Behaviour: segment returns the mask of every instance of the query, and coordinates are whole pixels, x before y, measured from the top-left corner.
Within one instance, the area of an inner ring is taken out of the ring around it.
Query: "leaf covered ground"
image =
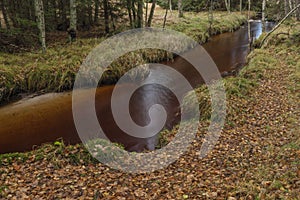
[[[228,111],[225,127],[217,144],[213,150],[207,157],[200,159],[197,153],[200,149],[205,133],[205,126],[200,126],[195,140],[186,154],[165,169],[146,174],[129,174],[114,170],[92,159],[81,145],[66,147],[58,141],[55,145],[46,146],[31,152],[24,154],[0,155],[0,196],[4,199],[143,199],[285,199],[299,199],[300,189],[300,135],[299,124],[300,60],[299,23],[293,25],[294,30],[287,26],[276,32],[289,32],[289,37],[285,34],[278,35],[274,34],[264,49],[257,49],[249,55],[249,63],[240,73],[238,77],[226,79]],[[204,120],[201,125],[208,124]]]

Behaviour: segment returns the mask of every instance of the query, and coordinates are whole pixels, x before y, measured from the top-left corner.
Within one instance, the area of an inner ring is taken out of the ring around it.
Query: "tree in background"
[[[7,29],[10,29],[10,25],[8,19],[7,13],[6,10],[5,6],[4,2],[5,4],[4,0],[1,0],[0,4],[1,2],[1,9],[5,24]]]
[[[107,0],[40,0],[37,2],[42,2],[43,12],[43,18],[36,10],[36,0],[0,0],[0,12],[2,19],[0,29],[1,33],[0,44],[0,49],[6,51],[12,52],[28,48],[36,47],[46,39],[50,40],[60,38],[52,36],[57,36],[57,31],[63,31],[65,35],[60,34],[61,38],[66,35],[65,32],[70,28],[80,31],[86,31],[87,38],[92,34],[98,36],[105,33],[110,34],[125,29],[129,27],[134,28],[146,26],[151,27],[156,5],[158,4],[165,9],[170,9],[170,4],[174,9],[178,9],[180,18],[184,11],[196,11],[194,12],[207,11],[210,9],[210,0],[170,0],[141,0],[121,0],[117,1]],[[262,18],[275,21],[279,21],[285,16],[284,14],[297,6],[300,2],[300,0],[260,0],[251,2],[251,10],[258,13],[262,12]],[[249,4],[248,1],[216,0],[211,0],[214,4],[214,10],[240,11],[245,10]],[[151,8],[147,8],[146,16],[143,12],[144,2],[152,3]],[[296,9],[292,16],[300,20],[300,9]],[[43,32],[50,33],[46,38]],[[45,26],[41,26],[41,19]]]
[[[109,13],[108,9],[109,7],[108,3],[109,4],[108,0],[103,0],[104,15],[105,27],[105,32],[108,34],[110,32],[109,19]]]
[[[178,12],[179,14],[178,15],[180,18],[183,17],[183,13],[182,0],[178,0]]]
[[[298,8],[296,12],[296,17],[299,22],[300,20],[300,8]],[[300,0],[295,0],[295,6],[296,6],[300,4]]]
[[[135,27],[139,28],[142,28],[143,26],[143,13],[144,1],[142,0],[137,0],[137,4],[138,8],[137,13],[137,24],[136,22],[137,26]]]
[[[151,25],[154,13],[156,5],[156,0],[152,0],[152,4],[148,19],[147,25],[145,26],[150,27],[151,27]]]
[[[39,38],[41,43],[43,52],[47,51],[46,50],[46,41],[45,24],[44,14],[43,1],[41,0],[35,0],[35,10],[37,19],[37,23],[40,34]]]
[[[77,29],[77,19],[76,4],[76,0],[70,0],[70,29],[73,29],[75,32]]]
[[[248,38],[249,42],[248,42],[250,49],[252,46],[252,39],[251,32],[250,19],[251,5],[251,0],[248,0]]]
[[[240,0],[240,4],[239,7],[241,14],[242,12],[242,10],[243,0]]]
[[[266,0],[262,0],[262,22],[266,21],[265,20],[265,12],[266,4]]]
[[[231,0],[225,0],[225,4],[226,8],[229,13],[231,12]]]
[[[209,30],[208,30],[211,35],[211,33],[212,27],[214,18],[213,15],[213,11],[214,7],[213,0],[210,0],[209,3],[210,4],[209,9],[208,17],[209,25]]]

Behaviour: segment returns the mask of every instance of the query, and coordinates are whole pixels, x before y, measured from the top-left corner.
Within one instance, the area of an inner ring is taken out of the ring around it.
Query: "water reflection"
[[[249,52],[249,47],[248,26],[246,25],[234,32],[230,33],[226,33],[212,37],[212,39],[207,43],[203,45],[206,50],[211,56],[213,58],[219,69],[221,73],[222,72],[230,71],[235,68],[244,65],[246,61],[246,57]],[[250,29],[252,40],[253,41],[257,39],[261,35],[263,31],[263,24],[259,21],[251,21],[250,24]],[[264,28],[265,26],[266,31],[270,31],[274,25],[274,23],[266,22]]]

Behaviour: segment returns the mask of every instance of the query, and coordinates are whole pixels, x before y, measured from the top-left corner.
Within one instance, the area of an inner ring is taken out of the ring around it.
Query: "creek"
[[[62,138],[66,144],[74,144],[80,142],[73,120],[72,109],[72,92],[65,92],[63,93],[52,93],[30,98],[25,98],[19,101],[0,107],[0,153],[18,152],[30,150],[35,146]],[[248,29],[246,25],[236,31],[231,33],[225,33],[214,36],[206,43],[203,46],[213,59],[222,74],[227,75],[244,65],[246,61],[246,57],[249,52],[249,48]],[[138,125],[145,126],[149,121],[148,110],[151,105],[156,104],[162,104],[167,112],[167,117],[165,128],[171,129],[174,125],[180,121],[180,116],[178,116],[179,102],[171,91],[157,84],[142,86],[135,92],[130,101],[130,113],[133,119]],[[115,86],[104,86],[97,89],[96,94],[95,104],[98,120],[103,130],[111,141],[123,144],[126,150],[139,152],[145,149],[154,150],[157,143],[158,137],[157,135],[150,138],[136,138],[128,135],[121,130],[115,123],[110,106],[111,96]],[[176,57],[173,61],[163,62],[162,64],[168,65],[177,70],[195,87],[203,82],[201,77],[189,63],[181,57]],[[258,38],[262,32],[262,23],[258,21],[252,21],[251,26],[252,38]],[[147,79],[156,82],[160,82],[163,76],[157,75],[155,67],[150,68],[150,75]],[[133,85],[125,84],[117,87],[122,87],[123,92],[129,90]],[[266,31],[270,30],[275,24],[272,23],[266,23]],[[84,102],[86,98],[83,91],[80,101]],[[122,92],[118,98],[122,98]]]

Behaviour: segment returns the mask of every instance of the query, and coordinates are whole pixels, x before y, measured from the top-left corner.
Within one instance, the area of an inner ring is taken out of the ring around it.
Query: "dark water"
[[[221,72],[228,72],[236,68],[244,65],[246,61],[246,57],[249,52],[248,26],[243,26],[238,30],[232,33],[226,33],[214,36],[209,42],[203,45],[203,46],[213,59]],[[250,29],[252,40],[253,41],[259,37],[262,33],[263,29],[262,23],[259,21],[252,21],[251,24],[251,29]],[[271,30],[275,23],[265,23],[265,27],[264,27],[267,32]]]
[[[48,94],[29,99],[24,99],[20,101],[0,108],[0,153],[31,150],[34,145],[39,145],[48,142],[52,142],[59,138],[63,138],[66,144],[72,144],[80,142],[73,120],[72,111],[72,92],[58,94]],[[153,84],[142,87],[134,93],[130,101],[130,113],[132,118],[137,124],[142,126],[149,123],[148,108],[154,104],[162,104],[166,110],[168,115],[165,127],[170,128],[180,120],[180,116],[178,116],[179,107],[179,103],[171,91],[157,84]],[[214,60],[221,72],[228,72],[245,63],[245,59],[248,52],[248,32],[246,26],[233,33],[226,33],[213,37],[204,47]],[[140,151],[146,149],[154,150],[157,140],[156,136],[146,139],[135,138],[124,133],[115,123],[110,107],[111,97],[114,86],[106,86],[97,89],[96,96],[96,109],[99,122],[107,137],[112,141],[124,144],[125,148],[130,151]],[[186,61],[179,56],[172,62],[168,62],[162,63],[168,65],[177,70],[187,78],[193,87],[197,86],[203,82],[201,77],[193,67]],[[255,39],[262,33],[261,23],[253,22],[251,25],[251,31]],[[151,75],[147,78],[155,82],[161,82],[161,76],[155,75],[156,71],[155,67],[151,69]],[[130,89],[132,86],[130,84],[119,86],[124,92]],[[86,96],[83,89],[80,101],[84,104]],[[267,24],[266,28],[270,29],[274,24]],[[176,80],[169,79],[168,81],[176,82]],[[122,99],[122,94],[118,97]],[[186,52],[191,54],[194,52]]]

